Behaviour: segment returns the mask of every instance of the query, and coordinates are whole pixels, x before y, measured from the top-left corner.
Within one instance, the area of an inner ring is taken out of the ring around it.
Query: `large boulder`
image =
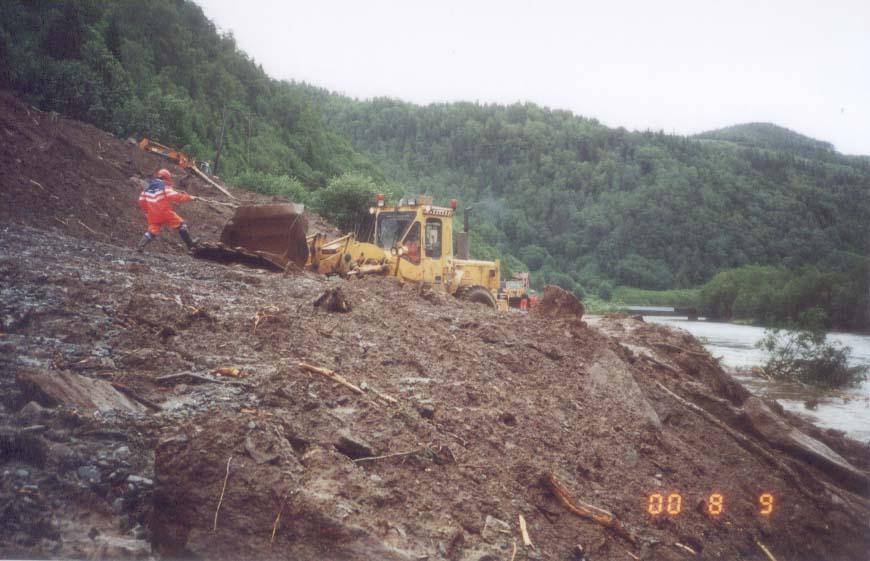
[[[555,285],[546,285],[537,303],[531,310],[530,315],[541,318],[570,319],[580,320],[584,316],[585,309],[582,303],[577,299],[575,295]]]

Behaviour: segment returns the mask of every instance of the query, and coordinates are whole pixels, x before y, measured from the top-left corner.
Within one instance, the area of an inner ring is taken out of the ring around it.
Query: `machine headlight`
[[[374,214],[376,211],[377,210],[373,207],[370,207],[369,210],[370,214]]]

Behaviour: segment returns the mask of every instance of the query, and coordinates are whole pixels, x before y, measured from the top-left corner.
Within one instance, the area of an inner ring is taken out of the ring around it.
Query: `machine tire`
[[[462,292],[460,298],[471,303],[482,304],[494,309],[496,308],[496,302],[489,290],[481,286],[474,286]]]

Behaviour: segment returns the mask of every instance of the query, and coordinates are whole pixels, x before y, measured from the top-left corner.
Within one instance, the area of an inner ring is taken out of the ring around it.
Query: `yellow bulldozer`
[[[471,260],[468,255],[468,233],[467,214],[465,231],[454,234],[453,220],[457,205],[455,198],[449,207],[434,206],[431,197],[408,197],[400,199],[395,205],[387,205],[383,195],[378,195],[371,208],[368,224],[359,230],[365,234],[349,234],[331,239],[322,233],[307,235],[307,223],[302,205],[292,204],[240,206],[222,231],[220,244],[200,244],[193,254],[198,257],[223,261],[237,261],[263,265],[280,271],[295,266],[327,275],[338,275],[348,278],[370,275],[394,276],[408,282],[422,283],[468,301],[506,309],[508,301],[499,297],[500,275],[500,261]],[[454,241],[458,243],[454,255]]]

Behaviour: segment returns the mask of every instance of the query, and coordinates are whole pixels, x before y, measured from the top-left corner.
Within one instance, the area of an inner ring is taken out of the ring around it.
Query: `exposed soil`
[[[90,125],[25,106],[12,95],[0,93],[0,222],[34,227],[67,233],[76,237],[131,247],[140,239],[146,228],[145,217],[136,204],[144,180],[161,168],[168,168],[173,175],[176,187],[197,196],[227,202],[224,195],[192,173],[157,155],[140,150],[133,142],[119,139]],[[232,209],[199,201],[176,206],[176,210],[187,221],[194,236],[217,242],[222,226],[232,214]],[[152,244],[152,251],[180,254],[185,253],[185,246],[174,232],[164,231],[159,241]],[[271,202],[277,199],[230,187],[239,204],[259,204]],[[309,229],[333,233],[333,229],[315,215],[308,215]]]
[[[12,98],[2,96],[0,162],[5,170],[0,185],[0,557],[108,558],[459,559],[766,559],[759,542],[781,560],[865,560],[870,549],[870,509],[866,482],[870,448],[831,431],[820,431],[771,404],[759,406],[689,334],[623,317],[578,319],[577,314],[500,313],[378,277],[345,282],[305,272],[284,275],[190,259],[174,238],[141,257],[129,251],[143,229],[128,178],[166,163],[91,127],[26,110]],[[32,387],[44,375],[85,376],[102,386],[101,401],[121,387],[125,406],[96,408],[63,403]],[[552,474],[575,499],[611,512],[626,530],[620,533],[569,512],[544,481]],[[199,237],[214,239],[228,212],[190,205],[181,208]],[[648,496],[681,494],[680,514],[650,515]],[[313,303],[338,288],[348,310],[340,314]],[[724,496],[724,512],[712,517],[707,500],[713,492]],[[217,198],[208,187],[190,178],[184,189]],[[300,362],[335,371],[347,384],[301,366]],[[774,495],[774,512],[760,515],[762,493]],[[522,514],[534,546],[523,546],[518,522]],[[815,456],[794,445],[796,434],[816,448]],[[780,428],[766,435],[759,417]],[[97,233],[75,225],[79,218]]]

